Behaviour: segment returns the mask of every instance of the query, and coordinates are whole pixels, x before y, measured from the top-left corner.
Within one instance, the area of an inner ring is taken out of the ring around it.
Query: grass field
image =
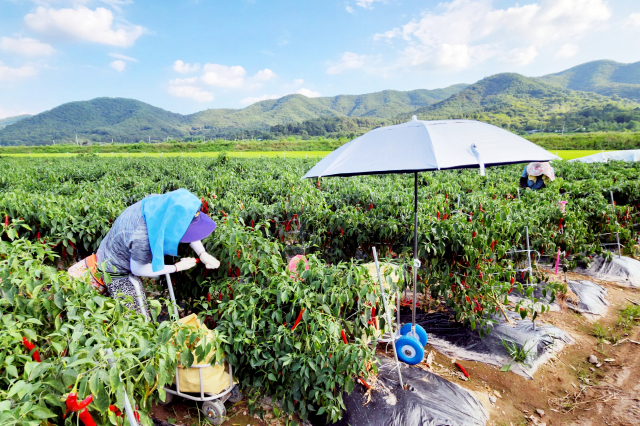
[[[243,151],[239,152],[227,152],[231,156],[245,158],[270,157],[305,158],[324,157],[332,151]],[[147,156],[156,157],[175,157],[180,156],[203,157],[211,157],[219,155],[219,152],[188,152],[186,153],[176,152],[170,153],[103,153],[95,154],[104,157],[143,157]],[[577,158],[601,152],[601,150],[549,150],[553,153],[566,160]],[[3,156],[28,157],[67,157],[80,155],[73,153],[22,153],[20,154],[0,154]]]

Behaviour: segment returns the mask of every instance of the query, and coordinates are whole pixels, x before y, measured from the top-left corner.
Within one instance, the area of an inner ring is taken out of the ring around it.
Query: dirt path
[[[539,317],[540,321],[552,324],[571,334],[577,343],[568,346],[555,358],[541,367],[535,374],[532,381],[515,374],[500,372],[498,367],[467,361],[460,361],[471,377],[470,381],[456,380],[460,385],[476,393],[491,415],[488,425],[504,426],[532,424],[587,426],[640,425],[640,345],[631,342],[625,338],[640,342],[640,328],[638,324],[626,333],[618,324],[620,310],[631,304],[626,298],[640,300],[640,291],[597,280],[576,274],[568,273],[569,280],[580,279],[594,281],[606,288],[608,292],[609,309],[604,317],[584,316],[565,308],[558,312],[550,312]],[[451,359],[437,353],[434,361],[443,366],[452,366]],[[596,355],[600,367],[588,362],[589,355]],[[601,339],[594,336],[596,325],[602,326]],[[559,281],[565,278],[552,275],[552,279]],[[495,399],[495,403],[490,403],[489,394]],[[536,410],[544,410],[541,416]]]

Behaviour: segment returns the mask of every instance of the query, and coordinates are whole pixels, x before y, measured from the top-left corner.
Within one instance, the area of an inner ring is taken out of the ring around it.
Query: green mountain
[[[533,78],[511,73],[504,73],[485,78],[443,101],[414,111],[420,119],[438,119],[461,118],[476,119],[517,131],[541,129],[546,130],[562,129],[563,123],[568,131],[586,128],[590,130],[635,130],[640,122],[640,104],[627,100],[617,100],[594,93],[571,90]],[[410,115],[406,114],[401,118],[408,119]]]
[[[401,114],[411,112],[418,108],[441,101],[462,90],[468,86],[467,84],[458,84],[442,89],[428,90],[422,89],[405,92],[390,90],[364,95],[340,95],[335,97],[313,98],[318,102],[335,111],[340,112],[343,116],[354,117],[387,118],[393,118]]]
[[[130,143],[149,140],[219,138],[274,138],[291,135],[352,137],[377,127],[409,119],[414,113],[423,119],[467,118],[481,120],[515,131],[552,130],[607,131],[640,130],[640,63],[624,64],[611,61],[593,61],[556,74],[533,78],[511,73],[493,75],[471,85],[461,84],[434,90],[421,89],[405,92],[388,90],[371,94],[313,98],[293,94],[277,99],[258,102],[242,109],[211,109],[188,115],[176,114],[132,99],[102,98],[65,104],[46,112],[4,125],[0,120],[0,145],[37,145],[50,144],[52,140],[63,142],[85,141]]]
[[[629,64],[625,64],[607,60],[600,60],[582,64],[559,73],[539,77],[539,80],[565,88],[574,90],[594,92],[607,96],[618,96],[640,102],[640,62]]]
[[[0,119],[0,129],[1,129],[9,125],[28,117],[32,117],[28,114],[24,114],[24,115],[9,117],[2,119]]]
[[[71,102],[8,126],[0,131],[0,145],[35,145],[48,144],[52,141],[74,142],[77,134],[79,141],[124,142],[134,142],[151,139],[157,141],[172,138],[180,139],[192,136],[209,138],[220,137],[238,137],[267,136],[271,126],[302,122],[322,118],[356,117],[383,118],[394,117],[399,113],[412,111],[420,107],[440,101],[465,88],[463,83],[442,89],[430,90],[423,89],[406,92],[388,90],[383,92],[361,95],[342,95],[334,97],[310,98],[300,95],[289,95],[279,99],[261,101],[242,109],[211,109],[189,115],[172,113],[136,100],[119,98],[97,98],[89,101]]]

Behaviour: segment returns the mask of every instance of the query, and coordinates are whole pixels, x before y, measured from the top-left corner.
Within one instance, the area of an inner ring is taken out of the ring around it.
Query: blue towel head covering
[[[177,256],[179,242],[185,233],[195,215],[200,208],[201,202],[195,195],[184,189],[180,189],[161,195],[147,197],[141,201],[142,205],[142,213],[147,227],[152,256],[152,270],[156,272],[164,269],[164,255]]]

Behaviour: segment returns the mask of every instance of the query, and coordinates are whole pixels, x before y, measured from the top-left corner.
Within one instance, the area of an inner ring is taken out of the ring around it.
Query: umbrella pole
[[[419,265],[418,254],[418,239],[417,241],[418,233],[417,229],[418,227],[418,220],[417,216],[418,212],[418,172],[414,172],[414,251],[413,274],[413,290],[412,313],[412,326],[411,330],[412,334],[415,334],[416,315],[417,285],[417,269]]]

